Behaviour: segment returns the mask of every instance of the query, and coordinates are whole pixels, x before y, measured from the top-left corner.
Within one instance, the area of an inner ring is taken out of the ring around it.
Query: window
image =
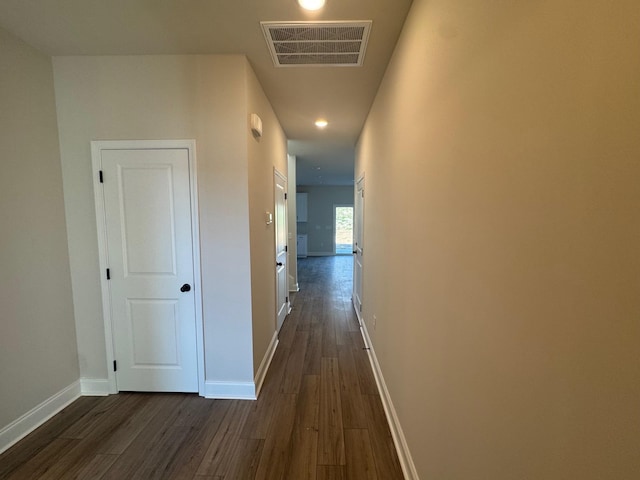
[[[335,240],[334,242],[336,254],[346,254],[351,255],[353,251],[353,206],[341,205],[334,205],[334,224]]]

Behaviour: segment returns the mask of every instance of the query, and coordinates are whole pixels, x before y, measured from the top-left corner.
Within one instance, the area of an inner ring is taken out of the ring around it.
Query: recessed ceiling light
[[[315,125],[319,128],[325,128],[328,124],[329,123],[325,120],[323,119],[319,119],[315,121]]]
[[[298,0],[299,5],[303,8],[312,11],[317,10],[323,7],[325,3],[325,0]]]

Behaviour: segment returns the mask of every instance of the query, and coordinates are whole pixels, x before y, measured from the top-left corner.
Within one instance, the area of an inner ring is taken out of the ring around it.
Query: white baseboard
[[[82,378],[80,379],[81,393],[84,396],[107,396],[112,393],[108,379]]]
[[[276,350],[277,346],[279,342],[278,337],[278,333],[274,332],[271,342],[262,360],[254,379],[254,382],[256,386],[256,398],[258,397],[268,370]]]
[[[298,283],[296,282],[294,282],[294,277],[290,274],[288,274],[288,280],[289,292],[295,292],[299,291]]]
[[[205,381],[205,398],[214,399],[227,399],[250,400],[256,400],[256,387],[254,382],[229,382]]]
[[[353,308],[355,312],[360,326],[362,327],[364,324],[362,317],[362,314],[356,306],[354,300],[353,295],[351,298],[351,305]],[[368,335],[367,333],[367,337],[364,337],[364,332],[362,332],[363,338],[364,338],[366,343]]]
[[[255,375],[254,382],[227,382],[205,381],[205,398],[218,399],[235,399],[256,400],[259,394],[279,341],[278,340],[277,332],[274,332],[272,339],[268,348]]]
[[[369,358],[377,385],[388,421],[405,480],[419,480],[418,474],[410,452],[407,443],[388,390],[369,335],[365,323],[362,319],[360,313],[356,311],[357,316],[361,324],[362,334],[369,353]]]
[[[8,425],[0,429],[0,453],[5,451],[40,426],[75,400],[81,396],[80,381],[76,381],[71,384],[47,399]]]

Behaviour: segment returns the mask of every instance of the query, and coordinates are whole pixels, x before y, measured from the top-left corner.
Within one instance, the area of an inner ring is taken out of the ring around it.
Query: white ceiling
[[[352,184],[354,147],[410,6],[412,0],[329,0],[321,12],[306,12],[297,5],[296,0],[0,0],[0,25],[33,46],[50,55],[209,54],[246,54],[258,77],[289,139],[289,152],[298,156],[298,184]],[[373,24],[363,67],[311,67],[277,68],[273,65],[260,25],[260,21],[372,20]],[[318,117],[325,117],[330,123],[326,130],[318,130],[313,123]]]

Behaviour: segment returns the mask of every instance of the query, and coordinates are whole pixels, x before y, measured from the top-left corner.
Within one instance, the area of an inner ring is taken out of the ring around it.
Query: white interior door
[[[194,282],[194,256],[192,238],[189,162],[189,149],[148,148],[144,149],[103,149],[100,156],[103,185],[109,279],[110,301],[117,389],[131,391],[157,391],[198,392],[198,374]]]
[[[362,304],[362,289],[363,267],[363,257],[364,247],[363,236],[364,214],[364,178],[362,177],[357,182],[355,191],[354,208],[354,238],[353,253],[354,257],[353,292],[352,296],[354,307],[360,320],[361,320]]]
[[[275,235],[276,253],[275,257],[276,267],[276,328],[279,331],[288,312],[287,260],[287,217],[286,200],[287,182],[285,178],[276,171],[274,174],[275,210]]]

